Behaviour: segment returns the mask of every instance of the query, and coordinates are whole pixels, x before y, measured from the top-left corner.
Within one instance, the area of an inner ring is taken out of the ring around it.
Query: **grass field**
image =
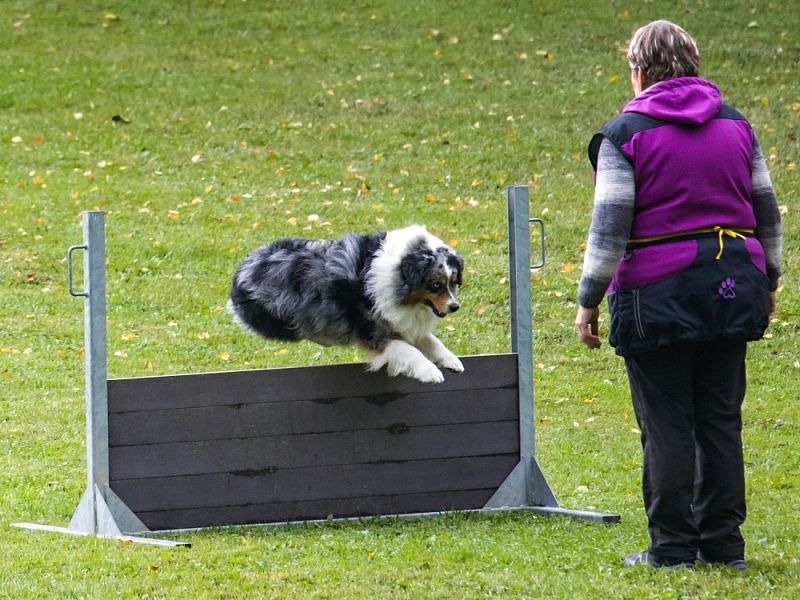
[[[137,1],[5,0],[0,27],[0,297],[0,596],[11,598],[240,598],[244,597],[421,598],[800,598],[798,519],[800,390],[797,203],[800,113],[800,14],[796,3],[770,0],[605,2],[539,1],[278,2],[234,0]],[[85,485],[82,331],[82,305],[66,293],[65,248],[81,241],[80,210],[107,211],[110,376],[126,376],[361,361],[355,350],[267,343],[242,333],[222,310],[233,268],[248,249],[277,236],[323,237],[424,223],[468,260],[461,309],[441,330],[441,338],[460,355],[508,350],[508,305],[504,186],[528,183],[531,188],[531,213],[546,220],[548,264],[533,274],[537,448],[539,462],[564,507],[619,512],[623,523],[613,527],[519,514],[491,518],[463,515],[408,522],[390,521],[264,529],[211,530],[186,535],[192,550],[170,550],[20,531],[7,525],[16,520],[66,525]],[[784,216],[785,261],[777,315],[766,340],[750,347],[748,396],[744,411],[749,513],[744,529],[751,569],[744,574],[706,567],[680,573],[621,567],[621,557],[647,542],[639,489],[640,447],[622,363],[608,346],[590,354],[572,336],[576,288],[593,196],[585,149],[593,132],[631,97],[623,49],[634,28],[656,18],[669,18],[685,26],[700,44],[703,74],[718,83],[727,99],[750,119],[765,150]]]

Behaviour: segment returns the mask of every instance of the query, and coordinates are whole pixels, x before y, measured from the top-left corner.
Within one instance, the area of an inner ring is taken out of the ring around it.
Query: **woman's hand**
[[[598,335],[599,307],[591,308],[579,307],[575,321],[575,330],[582,343],[593,349],[601,348],[601,341]]]

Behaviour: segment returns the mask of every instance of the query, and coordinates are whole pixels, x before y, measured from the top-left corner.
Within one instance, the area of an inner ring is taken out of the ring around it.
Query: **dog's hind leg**
[[[455,372],[464,372],[464,367],[460,360],[436,337],[432,334],[428,334],[417,343],[417,348],[434,363],[439,366]]]
[[[377,371],[386,365],[389,376],[405,375],[425,383],[440,383],[444,381],[444,377],[440,370],[430,361],[426,357],[420,350],[404,341],[400,340],[391,340],[384,349],[371,357],[368,367],[368,371]]]

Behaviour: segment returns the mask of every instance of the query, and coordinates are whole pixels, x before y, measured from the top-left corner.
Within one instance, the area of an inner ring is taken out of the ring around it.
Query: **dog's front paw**
[[[440,367],[447,369],[454,372],[463,372],[464,368],[462,362],[456,356],[451,354],[450,356],[443,357],[438,363]]]
[[[405,374],[424,383],[442,383],[444,380],[444,375],[433,363],[427,362],[427,364],[419,364],[415,365]]]

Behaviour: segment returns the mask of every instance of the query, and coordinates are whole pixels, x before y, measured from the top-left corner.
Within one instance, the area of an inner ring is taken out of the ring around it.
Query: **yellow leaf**
[[[155,565],[149,565],[148,568],[148,572],[154,572],[158,571],[159,567]]]
[[[760,99],[761,104],[765,106],[769,105],[769,100],[768,96],[762,96]]]
[[[276,356],[280,356],[284,355],[288,353],[288,349],[286,348],[282,348],[274,352],[275,357]]]
[[[458,245],[458,241],[454,239],[451,239],[447,241],[448,245],[454,248]]]
[[[230,353],[228,352],[223,352],[218,355],[218,358],[223,361],[228,361],[230,358]]]
[[[297,218],[293,217],[292,217],[287,220],[287,224],[294,226],[298,225],[297,224]]]
[[[620,75],[616,74],[609,78],[609,82],[610,84],[614,84],[618,83],[622,80],[621,79]]]
[[[209,332],[205,331],[207,332],[203,332],[197,335],[197,338],[202,340],[203,339],[208,339],[211,337],[210,336]]]
[[[151,361],[149,360],[148,359],[145,369],[147,370],[145,371],[152,372],[153,370],[153,365]]]
[[[104,19],[108,21],[118,21],[119,17],[115,14],[109,12],[104,15]]]
[[[472,180],[471,185],[472,187],[476,187],[480,185],[481,184],[481,180],[478,178],[476,178]]]
[[[178,220],[179,218],[179,213],[178,211],[170,210],[168,213],[168,218],[174,220]]]
[[[37,175],[32,179],[32,183],[37,186],[41,186],[44,184],[44,180],[42,176],[41,175]]]
[[[566,273],[574,271],[576,268],[575,264],[569,263],[565,263],[561,265],[560,271]]]

